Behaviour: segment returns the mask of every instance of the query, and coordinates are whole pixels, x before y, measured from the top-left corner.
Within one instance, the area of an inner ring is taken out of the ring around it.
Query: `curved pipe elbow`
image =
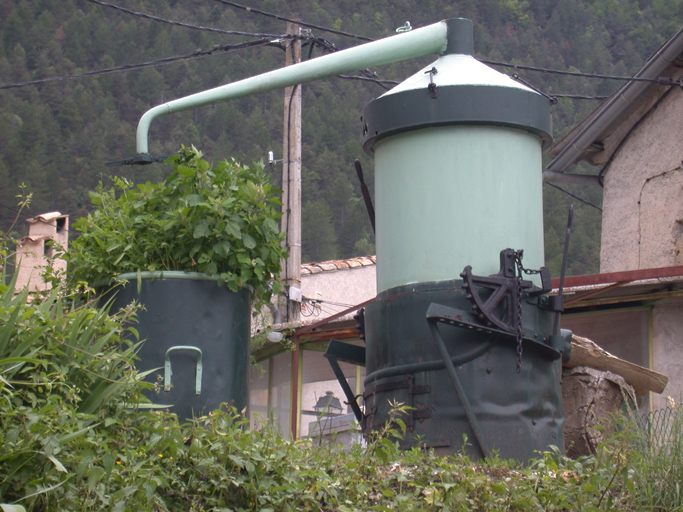
[[[148,139],[149,129],[152,121],[158,117],[171,113],[172,111],[167,102],[166,104],[156,106],[144,113],[138,124],[136,138],[136,150],[138,154],[149,154],[148,145]]]

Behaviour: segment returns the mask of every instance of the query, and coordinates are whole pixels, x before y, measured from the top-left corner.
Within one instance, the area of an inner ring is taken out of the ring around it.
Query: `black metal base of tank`
[[[114,310],[136,301],[145,307],[138,314],[138,323],[135,327],[144,341],[138,353],[137,369],[142,372],[154,370],[145,380],[158,383],[160,392],[147,392],[148,398],[154,403],[172,405],[171,412],[177,413],[179,420],[184,421],[208,412],[224,403],[231,403],[240,411],[248,406],[248,375],[250,363],[250,333],[251,301],[249,292],[233,293],[224,286],[218,286],[215,280],[183,278],[142,279],[139,286],[134,276],[123,286],[115,288]]]
[[[553,445],[564,451],[563,427],[564,417],[561,396],[561,353],[551,346],[552,314],[538,307],[538,298],[524,293],[522,303],[522,324],[524,331],[520,371],[517,371],[518,347],[516,336],[477,324],[477,319],[468,313],[472,308],[458,280],[401,286],[382,292],[365,311],[366,363],[364,433],[369,434],[380,429],[390,420],[393,404],[401,403],[411,408],[403,418],[408,431],[402,443],[404,448],[416,446],[431,448],[444,455],[464,450],[472,457],[479,458],[496,452],[502,457],[526,461]],[[440,342],[447,354],[440,349]]]

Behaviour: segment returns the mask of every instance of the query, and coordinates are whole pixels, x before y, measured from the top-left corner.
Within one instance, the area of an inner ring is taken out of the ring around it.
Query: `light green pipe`
[[[447,44],[447,24],[445,20],[432,25],[362,45],[252,77],[168,102],[150,109],[140,119],[137,131],[137,154],[148,154],[148,133],[151,122],[160,116],[209,104],[313,81],[326,77],[374,66],[389,64],[431,54],[444,52]]]

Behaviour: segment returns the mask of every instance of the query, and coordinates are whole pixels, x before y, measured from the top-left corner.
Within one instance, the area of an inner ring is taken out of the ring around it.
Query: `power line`
[[[635,77],[630,77],[580,72],[567,71],[517,64],[511,64],[494,61],[484,60],[480,60],[480,62],[490,65],[520,69],[530,71],[572,76],[576,77],[593,78],[609,80],[626,81],[635,81],[657,83],[663,85],[678,85],[683,87],[683,79],[676,80],[668,77],[662,77],[654,79]]]
[[[521,83],[541,95],[548,99],[551,104],[557,104],[557,98],[552,97],[533,85],[521,78],[518,74],[515,73],[511,75],[512,79]]]
[[[599,100],[601,101],[607,98],[606,96],[593,96],[569,94],[550,94],[545,92],[528,82],[521,78],[518,74],[515,73],[510,76],[515,80],[518,81],[524,85],[545,97],[553,105],[557,104],[559,98],[563,98],[587,100]]]
[[[349,308],[355,306],[352,304],[347,304],[330,301],[325,300],[321,299],[315,299],[303,296],[302,298],[302,302],[326,304],[328,305],[346,308]]]
[[[136,11],[100,0],[87,0],[93,3],[129,14],[151,20],[164,23],[191,29],[218,33],[230,35],[237,35],[253,37],[282,38],[286,36],[281,35],[264,33],[254,33],[238,31],[226,30],[198,25],[195,25],[167,19]]]
[[[544,184],[548,185],[564,193],[577,200],[602,212],[602,208],[576,195],[572,193],[567,190],[549,182],[545,182]]]
[[[14,83],[0,84],[0,90],[9,89],[70,79],[109,74],[166,65],[182,61],[193,60],[203,58],[217,54],[227,53],[242,49],[274,44],[271,40],[265,39],[259,39],[259,40],[240,43],[233,45],[218,45],[209,50],[198,50],[192,53],[181,56],[171,57],[135,64],[124,65],[110,68],[100,69],[77,74],[60,76]]]
[[[564,94],[551,94],[552,97],[557,98],[564,98],[582,100],[589,100],[602,101],[608,98],[608,96],[590,96],[586,95]]]
[[[137,64],[125,65],[86,72],[78,74],[53,77],[28,81],[4,84],[0,84],[0,90],[4,89],[8,89],[40,84],[69,79],[101,75],[159,66],[165,65],[186,60],[192,60],[229,52],[241,49],[262,46],[276,46],[281,48],[276,41],[269,39],[260,39],[255,41],[250,41],[233,45],[218,45],[209,50],[198,50],[190,54],[151,61]],[[316,37],[311,34],[302,36],[290,34],[272,36],[279,39],[300,39],[309,40],[312,44],[316,44],[329,51],[335,51],[336,49],[333,44],[322,38]],[[100,1],[98,0],[88,0],[91,1]]]
[[[595,73],[590,73],[566,71],[540,67],[517,64],[512,64],[495,61],[479,59],[483,63],[491,65],[552,74],[556,74],[580,77],[624,81],[638,81],[656,83],[664,85],[678,85],[683,87],[683,79],[676,80],[666,77],[661,77],[657,79],[652,79],[637,77],[630,77],[610,75]],[[214,0],[223,4],[283,21],[287,21],[311,28],[344,36],[366,41],[375,41],[375,39],[351,33],[317,25],[279,15],[236,3],[229,0]],[[600,97],[593,97],[578,95],[550,95],[553,97],[565,97],[575,99],[600,99]],[[343,78],[352,78],[345,75]],[[364,79],[354,77],[352,79]]]
[[[303,26],[339,35],[366,41],[374,41],[374,39],[347,32],[329,28],[309,23],[264,11],[227,0],[214,0],[226,5],[272,18],[282,21],[294,23]]]
[[[372,78],[364,76],[352,75],[336,75],[340,78],[349,80],[366,81],[373,82],[382,87],[386,90],[388,90],[392,87],[388,87],[385,85],[396,85],[400,83],[400,82],[392,80],[388,80],[377,78]]]
[[[276,41],[260,39],[233,45],[218,45],[209,50],[198,50],[190,54],[129,65],[125,65],[77,74],[60,76],[14,83],[0,84],[0,90],[40,84],[63,80],[108,74],[165,65],[177,62],[196,59],[246,48],[268,45],[277,46]],[[139,16],[180,26],[202,30],[207,30],[234,35],[245,35],[283,39],[306,39],[330,52],[337,51],[336,47],[325,39],[308,34],[303,36],[288,34],[284,35],[230,31],[186,24],[132,11],[100,0],[87,0],[94,3],[116,9]],[[683,80],[674,80],[670,78],[648,79],[633,77],[626,77],[566,71],[493,61],[481,60],[482,63],[525,70],[574,76],[629,81],[645,81],[668,85],[678,85],[683,87]],[[343,79],[373,82],[387,90],[387,85],[397,85],[398,81],[381,79],[374,72],[363,70],[367,76],[351,75],[337,75]],[[592,96],[572,94],[547,94],[532,86],[515,74],[513,78],[522,82],[551,100],[558,98],[601,101],[608,97],[602,96]],[[372,41],[372,39],[294,20],[294,23],[348,36]],[[247,10],[271,16],[281,20],[289,21],[289,18],[269,13],[234,3],[227,0],[215,0]]]

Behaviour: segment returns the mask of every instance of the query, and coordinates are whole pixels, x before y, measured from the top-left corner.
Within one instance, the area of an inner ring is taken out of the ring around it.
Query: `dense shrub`
[[[144,271],[185,271],[217,275],[219,284],[223,284],[233,291],[244,288],[251,292],[256,300],[268,300],[273,291],[279,291],[280,260],[286,256],[278,222],[281,215],[278,191],[270,184],[261,164],[247,167],[230,160],[212,164],[202,158],[202,153],[193,148],[182,148],[178,154],[168,159],[173,171],[163,180],[157,183],[148,182],[136,185],[123,178],[114,178],[114,187],[106,188],[102,183],[90,195],[94,208],[92,212],[76,221],[72,226],[81,233],[71,244],[67,256],[70,272],[75,278],[93,284],[109,281],[119,274]]]
[[[143,384],[133,365],[135,345],[125,338],[134,308],[111,317],[103,310],[63,298],[59,287],[46,297],[27,304],[25,292],[14,297],[10,285],[2,285],[0,297],[0,448],[0,502],[19,503],[34,511],[182,511],[262,511],[444,510],[615,510],[624,497],[620,490],[625,465],[609,455],[572,462],[551,451],[530,467],[519,467],[499,459],[477,464],[461,454],[446,458],[418,449],[401,452],[396,441],[405,427],[400,418],[405,409],[396,403],[394,421],[364,447],[357,445],[349,453],[310,440],[288,441],[272,428],[250,431],[246,420],[236,411],[224,408],[182,426],[173,413],[150,410],[140,394]]]
[[[289,441],[269,426],[254,432],[238,412],[224,407],[183,426],[171,412],[154,410],[140,393],[145,385],[134,368],[135,331],[129,322],[135,318],[134,306],[113,316],[57,286],[52,292],[27,304],[27,293],[13,294],[12,283],[0,284],[0,503],[19,503],[31,511],[260,511],[453,510],[457,511],[680,510],[678,485],[660,485],[663,478],[681,474],[680,450],[644,452],[637,443],[639,436],[622,430],[602,446],[595,456],[573,461],[551,450],[527,466],[497,459],[480,462],[470,461],[463,453],[441,458],[426,450],[399,451],[397,441],[406,429],[401,419],[406,407],[395,403],[393,421],[364,446],[357,445],[348,452],[335,448],[333,443],[309,440]]]

